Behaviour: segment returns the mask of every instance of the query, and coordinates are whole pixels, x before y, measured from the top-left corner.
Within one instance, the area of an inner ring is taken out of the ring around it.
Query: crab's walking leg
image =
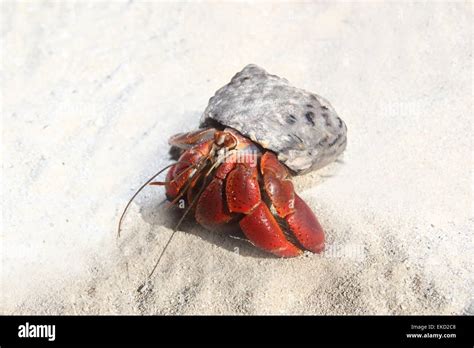
[[[286,169],[278,160],[274,154],[270,152],[266,152],[261,159],[261,170],[264,180],[264,186],[267,193],[279,216],[286,220],[291,230],[301,244],[307,249],[316,253],[321,252],[324,248],[324,232],[315,215],[306,203],[294,192],[294,188]]]
[[[168,141],[170,145],[178,147],[182,149],[188,149],[199,143],[209,140],[214,138],[214,135],[216,131],[214,128],[208,128],[192,132],[175,134],[175,135],[171,137]]]
[[[215,176],[199,197],[196,208],[195,215],[196,221],[204,227],[210,230],[218,230],[222,228],[234,217],[228,209],[225,200],[225,179],[229,172],[235,167],[235,163],[224,163],[219,166],[216,172]]]
[[[237,164],[234,170],[230,172],[226,180],[226,194],[227,204],[230,212],[246,214],[239,223],[242,230],[249,240],[255,245],[280,257],[293,257],[301,254],[301,250],[287,240],[285,236],[266,204],[262,201],[257,177],[258,173],[257,168],[242,164]]]
[[[196,165],[207,156],[208,156],[212,148],[213,140],[208,140],[201,143],[199,143],[187,150],[180,156],[178,163],[170,168],[167,174],[166,181],[166,194],[169,200],[173,200],[180,194],[182,190],[190,181],[198,169],[189,167]]]

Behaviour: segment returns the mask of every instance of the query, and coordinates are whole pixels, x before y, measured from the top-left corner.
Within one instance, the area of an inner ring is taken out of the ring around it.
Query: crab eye
[[[224,147],[230,149],[234,148],[237,144],[237,140],[231,133],[225,132],[216,132],[215,135],[214,141],[216,145]]]
[[[216,133],[215,142],[216,144],[220,146],[224,144],[226,136],[223,133],[219,132],[220,133]]]
[[[224,141],[224,146],[228,149],[233,149],[237,144],[237,139],[234,137],[235,136],[229,133],[226,133],[226,135]]]

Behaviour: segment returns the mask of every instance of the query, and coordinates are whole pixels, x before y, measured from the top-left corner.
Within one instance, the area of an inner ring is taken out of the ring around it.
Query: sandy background
[[[472,73],[472,3],[348,3],[186,4],[129,2],[59,3],[3,1],[1,6],[2,172],[1,285],[0,313],[93,314],[97,313],[220,314],[464,314],[474,314],[472,171]],[[153,279],[141,292],[137,291],[169,237],[175,219],[162,211],[163,190],[148,187],[132,206],[125,221],[121,240],[115,240],[116,226],[122,208],[137,187],[160,168],[169,163],[167,138],[177,132],[195,129],[210,96],[248,63],[256,64],[330,100],[349,128],[348,145],[343,161],[294,180],[297,190],[317,214],[327,233],[327,253],[286,260],[274,258],[257,250],[246,242],[206,231],[189,221],[176,233]]]

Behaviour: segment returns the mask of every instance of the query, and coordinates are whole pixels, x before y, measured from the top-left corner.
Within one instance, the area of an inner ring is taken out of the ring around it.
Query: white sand
[[[297,313],[312,314],[474,314],[472,175],[472,3],[390,4],[180,4],[117,2],[39,4],[2,2],[1,44],[2,146],[1,313],[93,314],[98,313],[233,314]],[[295,180],[296,188],[317,214],[327,233],[327,253],[285,260],[269,257],[246,242],[206,231],[189,221],[175,235],[149,287],[136,292],[170,235],[173,221],[159,205],[165,195],[160,188],[146,188],[125,219],[122,239],[115,241],[115,228],[122,208],[135,189],[153,173],[169,162],[167,138],[177,132],[195,128],[209,97],[247,63],[254,63],[330,100],[349,128],[348,147],[343,161]]]

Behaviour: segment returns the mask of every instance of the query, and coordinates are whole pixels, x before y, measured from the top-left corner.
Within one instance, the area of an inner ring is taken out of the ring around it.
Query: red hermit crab
[[[317,253],[323,250],[325,237],[323,230],[312,210],[296,193],[291,180],[291,176],[319,168],[332,161],[345,149],[347,128],[329,103],[321,97],[291,86],[286,80],[270,74],[255,65],[248,65],[211,98],[201,120],[201,129],[173,136],[169,141],[170,145],[179,149],[181,153],[178,161],[170,166],[164,182],[146,182],[152,185],[165,185],[167,199],[173,203],[184,200],[198,223],[210,231],[224,231],[237,226],[255,246],[281,257],[293,257],[301,254],[304,249]]]

